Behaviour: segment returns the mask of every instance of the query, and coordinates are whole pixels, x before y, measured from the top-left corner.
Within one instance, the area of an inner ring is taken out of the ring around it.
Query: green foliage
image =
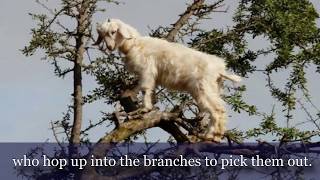
[[[108,55],[110,56],[99,57],[94,61],[92,63],[87,71],[90,75],[94,76],[97,83],[98,87],[91,91],[92,92],[85,97],[85,102],[92,102],[99,99],[104,99],[108,104],[112,104],[116,102],[123,91],[127,89],[132,88],[131,85],[136,81],[135,77],[129,74],[125,69],[120,57],[113,54]]]
[[[231,105],[233,111],[240,113],[241,111],[242,110],[246,112],[250,115],[255,115],[259,114],[257,111],[257,110],[256,106],[252,105],[248,105],[242,98],[242,93],[246,91],[246,87],[244,85],[239,87],[238,87],[234,93],[230,95],[226,96],[225,97],[225,101]]]
[[[213,31],[200,33],[190,44],[193,47],[210,54],[215,54],[219,56],[224,57],[227,61],[227,66],[236,72],[244,76],[251,72],[255,71],[255,67],[250,63],[255,60],[257,56],[251,51],[247,49],[247,43],[244,37],[243,33],[240,33],[229,30],[227,32],[219,31],[214,29]]]
[[[302,131],[294,127],[287,127],[283,128],[278,126],[275,117],[275,115],[274,110],[270,115],[266,115],[260,124],[260,126],[256,128],[251,129],[246,132],[246,138],[253,137],[257,137],[261,136],[270,135],[276,138],[277,141],[283,142],[300,141],[300,140],[305,141],[310,141],[312,137],[319,135],[319,131]]]
[[[296,109],[297,95],[300,91],[304,96],[309,97],[305,73],[307,68],[314,64],[317,68],[317,72],[319,72],[320,42],[320,31],[316,24],[316,20],[320,17],[311,2],[307,0],[296,1],[288,0],[241,0],[234,16],[235,25],[226,31],[213,29],[213,30],[199,34],[190,44],[194,47],[206,52],[219,55],[225,57],[230,68],[241,75],[249,77],[251,73],[262,72],[266,75],[266,85],[275,99],[282,103],[284,115],[287,120],[287,125],[289,129],[277,127],[267,118],[257,132],[249,130],[249,134],[262,135],[271,132],[278,132],[279,137],[285,135],[291,139],[297,138],[293,134],[299,134],[295,128],[289,128],[289,120],[293,118],[292,111]],[[249,106],[241,99],[241,89],[231,96],[226,96],[226,101],[231,105],[233,110],[240,112],[239,107],[241,107],[251,114],[256,111],[254,106]],[[266,44],[270,44],[270,47],[257,50],[248,48],[253,46],[250,46],[247,41],[249,37],[255,38],[262,37],[267,40]],[[283,87],[277,87],[272,79],[279,74],[277,73],[284,70],[289,71],[287,81],[282,83]],[[273,59],[262,69],[255,67],[256,61],[260,61],[265,58],[261,56],[270,55]],[[260,128],[267,130],[262,132]],[[304,135],[300,134],[299,137]]]
[[[237,22],[236,29],[243,28],[245,33],[251,34],[253,37],[260,36],[266,37],[271,43],[273,51],[270,52],[274,53],[275,57],[273,61],[265,67],[265,71],[269,74],[291,67],[292,71],[291,72],[284,90],[284,92],[277,88],[270,87],[273,96],[277,98],[281,102],[290,110],[294,109],[295,103],[295,98],[293,97],[297,89],[306,90],[305,68],[309,64],[318,59],[319,55],[316,51],[316,47],[319,46],[319,29],[316,25],[315,21],[319,16],[312,4],[307,0],[296,1],[284,0],[265,0],[259,1],[255,0],[249,1],[246,0],[241,2],[237,15],[235,17],[235,21]]]
[[[71,61],[75,58],[75,51],[71,47],[68,42],[70,37],[69,35],[53,30],[52,25],[54,21],[44,14],[34,14],[30,13],[30,15],[37,23],[37,27],[31,29],[32,38],[31,39],[28,46],[25,46],[22,50],[23,54],[27,56],[32,56],[38,50],[43,50],[45,55],[42,59],[49,60],[54,65],[55,69],[55,74],[59,76],[63,76],[67,73],[70,72],[70,68],[60,68],[58,60],[61,58]]]
[[[88,0],[84,1],[72,0],[62,0],[54,7],[48,7],[45,1],[37,0],[35,1],[46,10],[46,13],[41,14],[33,13],[28,13],[36,23],[35,27],[31,29],[31,39],[28,45],[21,50],[24,55],[31,56],[38,52],[39,52],[43,55],[42,59],[50,62],[54,67],[54,71],[57,76],[62,77],[71,72],[73,73],[74,86],[73,97],[73,101],[72,112],[69,108],[62,120],[54,122],[53,129],[54,133],[56,129],[62,130],[66,136],[63,140],[67,139],[68,140],[73,139],[72,142],[79,141],[81,132],[82,116],[82,108],[83,104],[82,95],[82,71],[88,68],[85,55],[90,59],[87,45],[91,42],[92,20],[92,15],[103,10],[97,8],[98,2],[114,2],[116,1],[104,0]],[[71,123],[71,114],[73,114],[73,126]],[[81,135],[85,135],[84,131]]]

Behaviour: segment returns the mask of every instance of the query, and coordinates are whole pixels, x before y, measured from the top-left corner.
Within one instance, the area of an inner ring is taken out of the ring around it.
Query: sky
[[[55,76],[52,67],[48,62],[41,60],[41,52],[31,57],[25,57],[20,50],[27,44],[31,37],[30,32],[30,28],[35,27],[35,23],[28,14],[30,12],[44,12],[46,11],[32,0],[19,1],[17,0],[2,0],[0,8],[0,38],[2,43],[0,43],[0,116],[2,124],[0,127],[0,142],[34,142],[53,141],[52,131],[50,129],[50,121],[54,121],[62,117],[62,113],[66,111],[67,105],[72,103],[71,95],[73,85],[70,75],[62,79]],[[160,25],[166,26],[175,22],[180,14],[185,10],[186,5],[186,1],[176,0],[122,0],[121,5],[106,5],[107,12],[97,14],[94,18],[94,22],[100,22],[108,18],[118,18],[138,29],[142,34],[146,35],[153,29]],[[256,73],[245,79],[242,83],[246,85],[248,90],[245,96],[246,101],[252,104],[256,104],[261,111],[268,112],[275,106],[276,112],[281,112],[281,105],[276,103],[270,96],[269,92],[265,86],[265,78],[262,74]],[[225,0],[225,7],[228,7],[228,13],[213,13],[212,19],[204,21],[201,26],[206,29],[215,28],[225,28],[232,26],[232,16],[230,12],[234,12],[237,4],[237,0]],[[252,127],[256,127],[260,122],[258,118],[250,117],[243,113],[239,115],[228,110],[230,117],[227,125],[229,129],[233,128],[246,129]],[[98,120],[101,111],[110,109],[111,108],[99,102],[84,106],[84,127],[90,120],[94,121]],[[320,108],[320,95],[319,97],[320,84],[315,82],[319,78],[319,74],[314,73],[316,68],[312,67],[307,71],[307,76],[310,82],[308,85],[315,104]],[[149,141],[165,140],[166,135],[162,130],[155,128],[148,133]],[[94,141],[106,133],[106,127],[101,127],[92,131],[90,137]],[[92,78],[86,76],[84,79],[84,90],[87,92],[94,88],[96,84]],[[266,44],[263,39],[249,41],[251,47],[264,47]],[[286,72],[278,74],[275,78],[279,85],[284,84],[286,77]],[[306,119],[306,115],[303,111],[299,110],[295,113],[297,122]],[[320,11],[320,2],[317,0],[312,0],[319,13]],[[59,1],[53,0],[48,0],[49,4],[54,6]],[[260,62],[259,66],[263,66],[269,57],[265,57],[266,60]],[[281,116],[278,116],[279,123],[283,122]],[[301,128],[310,128],[307,126]]]

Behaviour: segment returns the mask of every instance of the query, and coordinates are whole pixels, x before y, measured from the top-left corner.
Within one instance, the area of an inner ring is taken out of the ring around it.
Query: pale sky
[[[66,109],[67,105],[71,103],[71,96],[73,84],[70,75],[63,79],[54,76],[52,67],[49,63],[40,60],[41,54],[30,57],[26,57],[18,50],[23,48],[31,38],[30,33],[30,29],[36,25],[27,13],[30,12],[44,12],[44,10],[32,0],[21,1],[15,0],[2,0],[0,8],[0,37],[1,41],[0,46],[1,51],[0,58],[0,111],[1,119],[3,123],[0,127],[0,142],[42,142],[48,139],[53,140],[52,132],[49,130],[50,122],[61,118]],[[159,25],[165,26],[174,23],[178,17],[185,9],[185,1],[177,0],[123,0],[124,4],[119,6],[113,5],[106,6],[107,11],[103,13],[99,13],[94,19],[95,22],[100,22],[107,18],[118,18],[138,29],[142,34],[147,35],[150,28],[155,28]],[[265,86],[265,78],[261,73],[252,74],[249,79],[244,79],[243,84],[247,85],[248,91],[246,94],[246,100],[252,104],[256,104],[261,111],[270,112],[274,104],[277,112],[281,112],[281,105],[277,104],[270,96],[269,92]],[[259,123],[259,119],[250,117],[245,114],[236,114],[229,111],[232,116],[228,122],[228,128],[233,128],[246,129],[252,127],[256,127]],[[224,28],[232,25],[231,13],[214,13],[213,19],[205,21],[202,27],[210,29],[215,27]],[[320,108],[320,95],[319,97],[320,86],[317,82],[319,78],[319,74],[315,74],[315,68],[311,67],[307,74],[309,81],[308,85],[315,104]],[[99,112],[108,108],[104,103],[95,103],[84,107],[84,124],[87,124],[89,120],[96,121],[100,116]],[[165,136],[163,131],[157,129],[148,133],[149,140],[153,141]],[[95,87],[95,83],[92,78],[84,77],[84,89],[87,92]],[[94,141],[106,132],[106,128],[102,127],[91,132],[91,137]],[[267,44],[262,39],[250,41],[250,47],[263,47]],[[225,0],[226,7],[229,6],[229,12],[233,12],[237,5],[237,1],[229,0]],[[306,115],[301,110],[297,110],[295,122],[306,120]],[[275,77],[279,85],[283,84],[286,77],[286,73],[281,73]],[[317,0],[312,1],[320,13],[320,2]],[[258,66],[262,66],[269,59],[266,56],[264,62],[259,61]],[[48,0],[50,4],[54,5],[58,1],[54,0]],[[279,125],[283,121],[283,117],[279,115]],[[305,129],[310,128],[305,125]]]

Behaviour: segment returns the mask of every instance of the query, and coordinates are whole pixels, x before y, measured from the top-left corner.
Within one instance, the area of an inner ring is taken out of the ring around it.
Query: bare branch
[[[180,17],[173,25],[173,27],[166,37],[167,40],[170,41],[175,41],[175,38],[179,31],[182,27],[184,25],[188,22],[189,19],[202,4],[203,6],[203,4],[205,0],[195,0],[193,4],[187,8],[187,9],[184,13],[180,15]]]

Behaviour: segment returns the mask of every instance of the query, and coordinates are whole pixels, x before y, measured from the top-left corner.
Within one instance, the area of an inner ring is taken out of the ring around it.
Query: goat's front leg
[[[131,113],[132,114],[137,114],[150,112],[152,109],[153,108],[152,97],[154,90],[155,84],[155,80],[151,77],[154,77],[148,73],[146,73],[142,75],[138,86],[134,88],[134,91],[138,92],[141,90],[143,94],[143,108],[141,108]]]
[[[153,89],[147,88],[143,88],[142,92],[144,97],[143,100],[143,109],[142,107],[141,112],[145,113],[151,111],[153,107],[152,100]]]
[[[154,91],[155,85],[155,80],[154,75],[150,72],[144,72],[146,73],[142,74],[140,81],[140,85],[143,95],[143,105],[144,107],[140,110],[145,113],[151,111],[153,107],[152,100],[152,95]]]

